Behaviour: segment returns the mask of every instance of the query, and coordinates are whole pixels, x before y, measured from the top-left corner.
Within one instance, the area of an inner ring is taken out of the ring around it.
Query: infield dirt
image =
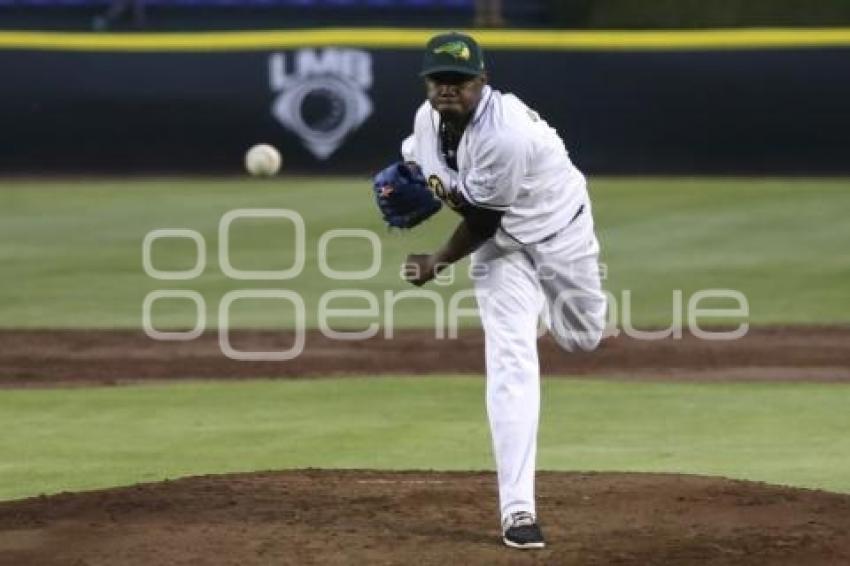
[[[662,474],[540,473],[538,481],[539,515],[550,545],[542,551],[520,551],[504,548],[499,539],[494,480],[491,473],[454,473],[346,471],[302,471],[202,477],[102,491],[51,496],[0,504],[0,566],[188,565],[355,564],[589,564],[834,565],[850,563],[850,496],[715,478]]]
[[[827,565],[850,564],[850,495],[715,478],[668,474],[541,472],[538,478],[538,511],[549,542],[547,549],[527,554],[502,547],[499,539],[495,477],[489,472],[406,472],[310,470],[199,477],[100,491],[64,494],[0,503],[0,566],[126,566],[145,565],[412,564]],[[280,377],[287,378],[332,375],[451,373],[482,373],[483,337],[479,331],[465,331],[459,340],[435,340],[430,331],[406,331],[391,340],[380,338],[359,342],[330,341],[314,331],[308,334],[304,354],[289,362],[236,362],[221,355],[215,333],[184,343],[155,342],[138,332],[63,330],[26,331],[0,330],[0,386],[13,387],[119,384],[155,379]],[[543,373],[650,379],[750,380],[812,380],[850,382],[850,329],[846,328],[754,328],[743,340],[710,343],[687,335],[681,340],[639,341],[623,337],[607,340],[594,354],[563,354],[550,339],[540,341]],[[290,332],[240,331],[232,334],[233,346],[243,350],[282,350],[293,344]]]
[[[307,332],[304,351],[298,357],[286,362],[251,362],[230,360],[221,353],[217,333],[208,333],[190,342],[163,342],[153,340],[139,331],[91,330],[0,330],[0,387],[108,384],[154,379],[228,379],[232,378],[338,376],[345,375],[483,373],[483,334],[478,330],[463,331],[457,339],[435,339],[433,330],[399,330],[391,340],[382,336],[360,341],[332,340],[315,331]],[[759,380],[809,380],[850,382],[850,327],[769,327],[751,329],[744,338],[730,341],[708,341],[686,333],[681,339],[638,340],[624,336],[606,339],[596,352],[565,354],[548,336],[540,341],[540,358],[544,375],[599,376],[650,379]],[[284,351],[295,343],[291,331],[235,330],[229,336],[234,348],[244,351]]]

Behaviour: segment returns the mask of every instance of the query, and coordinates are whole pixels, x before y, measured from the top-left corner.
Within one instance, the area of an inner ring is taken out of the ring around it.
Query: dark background
[[[584,29],[602,28],[625,29],[779,26],[850,26],[850,3],[846,0],[501,0],[504,25],[511,27],[538,27]],[[156,30],[279,28],[318,26],[390,25],[395,26],[434,26],[450,28],[468,28],[475,19],[475,0],[145,0],[149,7],[145,29]],[[0,29],[90,29],[94,15],[104,12],[110,0],[0,0]],[[128,16],[116,24],[117,29],[133,30],[133,23]]]
[[[416,73],[421,57],[417,50],[372,50],[374,83],[368,93],[375,107],[371,117],[325,162],[316,159],[270,115],[274,93],[268,86],[267,52],[215,53],[123,53],[0,51],[3,80],[0,92],[0,173],[151,172],[197,173],[239,171],[245,148],[262,141],[278,145],[291,172],[369,173],[396,157],[401,139],[411,131],[413,114],[424,93]],[[751,51],[575,52],[492,51],[486,54],[493,84],[501,90],[515,92],[561,133],[577,165],[591,173],[835,174],[850,173],[850,48]]]

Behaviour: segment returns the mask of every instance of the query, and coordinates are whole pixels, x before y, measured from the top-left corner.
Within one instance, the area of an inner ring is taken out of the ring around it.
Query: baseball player
[[[599,245],[596,239],[585,177],[571,162],[558,133],[517,97],[489,87],[481,49],[472,37],[457,32],[434,36],[426,46],[421,74],[425,81],[427,99],[416,112],[413,134],[402,143],[403,159],[462,220],[446,243],[432,254],[409,254],[403,267],[405,279],[421,287],[448,266],[472,253],[471,273],[485,335],[486,375],[486,402],[497,469],[503,543],[521,549],[544,547],[545,542],[536,517],[534,488],[539,407],[538,319],[542,319],[558,343],[567,351],[595,349],[605,328],[606,302],[601,289],[598,261]]]

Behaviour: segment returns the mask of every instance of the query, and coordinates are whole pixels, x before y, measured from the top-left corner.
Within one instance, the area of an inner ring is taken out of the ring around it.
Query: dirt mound
[[[59,330],[20,331],[3,329],[0,333],[0,386],[109,383],[154,379],[284,377],[471,372],[483,373],[483,334],[477,330],[464,331],[457,339],[436,339],[432,330],[397,331],[394,339],[379,337],[362,341],[332,340],[315,331],[307,333],[304,352],[287,362],[251,362],[230,360],[220,352],[217,334],[211,333],[189,342],[158,342],[137,331]],[[688,334],[681,339],[637,340],[624,336],[605,340],[597,352],[566,354],[548,337],[540,340],[541,364],[546,374],[622,376],[640,378],[850,381],[850,327],[777,327],[752,329],[744,338],[732,341],[705,341]],[[234,348],[244,351],[282,351],[293,346],[291,331],[234,331],[230,338]]]
[[[201,564],[275,565],[284,564],[672,564],[798,564],[850,564],[850,496],[708,477],[656,474],[540,473],[538,481],[539,515],[550,545],[531,554],[505,548],[499,543],[494,476],[489,473],[380,472],[376,471],[294,471],[286,472],[201,477],[94,492],[50,496],[0,504],[0,562],[3,566]]]

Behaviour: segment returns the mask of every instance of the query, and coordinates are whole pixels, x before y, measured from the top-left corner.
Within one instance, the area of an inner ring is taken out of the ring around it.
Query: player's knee
[[[578,348],[583,351],[588,352],[595,350],[601,342],[603,335],[603,329],[595,329],[592,331],[586,331],[582,332],[582,336],[577,341]]]
[[[599,345],[603,336],[603,329],[586,329],[584,330],[573,330],[562,333],[555,334],[555,340],[563,349],[569,352],[580,351],[589,352],[595,350]]]
[[[550,332],[562,348],[570,352],[577,351],[593,351],[598,347],[603,337],[607,322],[605,299],[580,295],[581,302],[574,298],[573,303],[565,302],[562,308],[553,309]],[[573,295],[567,295],[568,299]]]

